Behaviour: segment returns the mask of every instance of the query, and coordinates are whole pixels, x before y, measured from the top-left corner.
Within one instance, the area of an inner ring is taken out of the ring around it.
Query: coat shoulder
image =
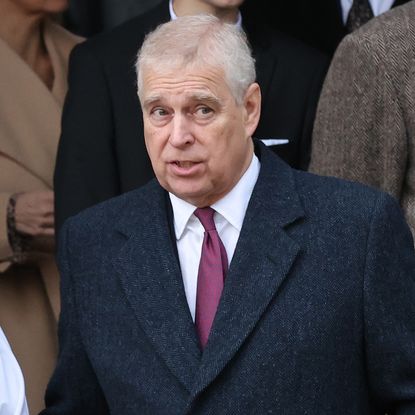
[[[376,61],[376,56],[381,55],[382,59],[389,56],[394,59],[397,54],[397,50],[412,43],[415,37],[415,24],[413,23],[415,18],[415,2],[409,2],[409,3],[393,9],[373,19],[359,29],[346,36],[340,44],[336,54],[349,53],[349,50],[361,50],[368,58],[373,57]]]
[[[289,35],[276,30],[267,25],[260,25],[244,17],[244,27],[255,56],[262,51],[278,60],[278,62],[283,62],[290,66],[294,64],[305,64],[325,67],[328,66],[329,60],[327,56],[318,50]]]
[[[113,60],[120,56],[129,56],[132,52],[136,53],[141,45],[146,34],[152,30],[158,25],[169,19],[168,9],[164,3],[155,7],[143,14],[133,18],[108,31],[105,31],[92,37],[77,47],[78,50],[94,54],[103,60],[108,59]]]
[[[352,181],[334,177],[317,175],[312,173],[294,170],[294,177],[298,192],[304,208],[306,212],[315,217],[320,217],[324,220],[329,218],[338,217],[351,223],[357,223],[361,221],[369,223],[377,206],[382,205],[392,205],[395,209],[400,211],[401,209],[397,200],[387,193],[370,186]]]
[[[104,201],[82,211],[76,215],[69,218],[65,221],[59,236],[67,232],[71,233],[71,241],[76,241],[76,245],[81,248],[91,245],[96,245],[97,241],[102,241],[106,234],[112,233],[119,223],[131,223],[140,218],[144,220],[146,214],[152,207],[160,197],[162,190],[155,179],[144,186]]]

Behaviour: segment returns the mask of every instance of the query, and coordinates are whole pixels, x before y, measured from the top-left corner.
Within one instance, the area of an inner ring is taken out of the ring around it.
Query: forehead
[[[178,96],[187,99],[200,99],[214,97],[223,99],[231,93],[225,80],[224,71],[219,68],[206,67],[204,68],[188,68],[183,70],[179,69],[162,70],[155,68],[147,69],[143,70],[142,79],[143,79],[142,98],[144,102],[171,97]]]

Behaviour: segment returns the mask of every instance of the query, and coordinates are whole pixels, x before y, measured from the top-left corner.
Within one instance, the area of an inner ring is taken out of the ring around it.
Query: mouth
[[[181,168],[190,168],[196,164],[200,163],[199,162],[189,161],[183,161],[175,160],[177,161],[173,161],[172,163]]]
[[[198,161],[182,160],[172,160],[169,164],[174,174],[180,176],[190,176],[194,174],[198,173],[200,167],[202,163],[202,162]]]

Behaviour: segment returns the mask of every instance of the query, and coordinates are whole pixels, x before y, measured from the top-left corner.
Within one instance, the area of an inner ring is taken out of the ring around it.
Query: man
[[[64,110],[61,141],[59,145],[55,175],[56,225],[58,229],[66,218],[92,205],[144,184],[154,176],[146,151],[142,134],[141,110],[135,91],[134,61],[145,34],[160,23],[165,22],[176,16],[210,12],[222,19],[245,27],[255,56],[258,74],[258,81],[263,91],[262,118],[256,132],[257,137],[264,140],[287,161],[295,167],[306,169],[309,160],[312,125],[320,91],[328,63],[320,54],[293,40],[252,22],[246,26],[237,8],[244,0],[175,0],[169,3],[165,0],[161,4],[145,14],[126,23],[113,31],[91,39],[74,50],[70,64],[69,91]]]
[[[61,232],[60,253],[63,304],[60,327],[60,358],[46,396],[47,409],[42,414],[152,414],[357,414],[382,413],[410,414],[415,410],[415,279],[415,259],[411,236],[396,202],[390,196],[362,186],[291,169],[260,142],[250,140],[260,117],[260,89],[255,80],[255,65],[241,31],[211,16],[186,16],[163,25],[146,38],[138,58],[138,92],[143,110],[145,141],[157,179],[143,187],[82,212],[66,222]]]
[[[366,22],[368,18],[379,15],[394,7],[404,4],[410,0],[292,0],[288,1],[280,0],[247,0],[243,6],[243,11],[258,22],[263,22],[275,28],[291,35],[322,51],[332,57],[341,39],[358,26],[350,22],[349,15],[352,8],[364,9],[360,24]],[[365,9],[370,8],[369,14]]]
[[[319,105],[318,115],[315,123],[311,170],[315,172],[355,180],[379,188],[392,194],[399,200],[414,235],[415,235],[415,155],[414,151],[415,141],[415,2],[411,1],[407,4],[376,18],[360,30],[347,37],[341,44],[335,56],[325,84]]]

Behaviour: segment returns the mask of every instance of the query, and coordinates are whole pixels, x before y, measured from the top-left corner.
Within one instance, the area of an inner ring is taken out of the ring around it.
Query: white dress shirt
[[[377,16],[389,10],[392,6],[394,2],[394,0],[369,0],[374,16]],[[353,2],[353,0],[341,0],[342,13],[343,23],[346,24],[347,18]]]
[[[181,270],[186,297],[193,320],[195,319],[195,313],[197,286],[198,271],[204,234],[204,229],[200,221],[193,213],[197,207],[169,193],[174,215],[174,227]],[[254,155],[248,169],[230,192],[211,206],[215,210],[214,219],[217,230],[226,250],[229,264],[230,264],[234,253],[250,198],[259,174],[260,164],[258,158]]]
[[[9,344],[1,328],[0,329],[0,415],[28,415],[28,409],[26,401],[24,381],[22,373],[18,364],[13,354]]]

